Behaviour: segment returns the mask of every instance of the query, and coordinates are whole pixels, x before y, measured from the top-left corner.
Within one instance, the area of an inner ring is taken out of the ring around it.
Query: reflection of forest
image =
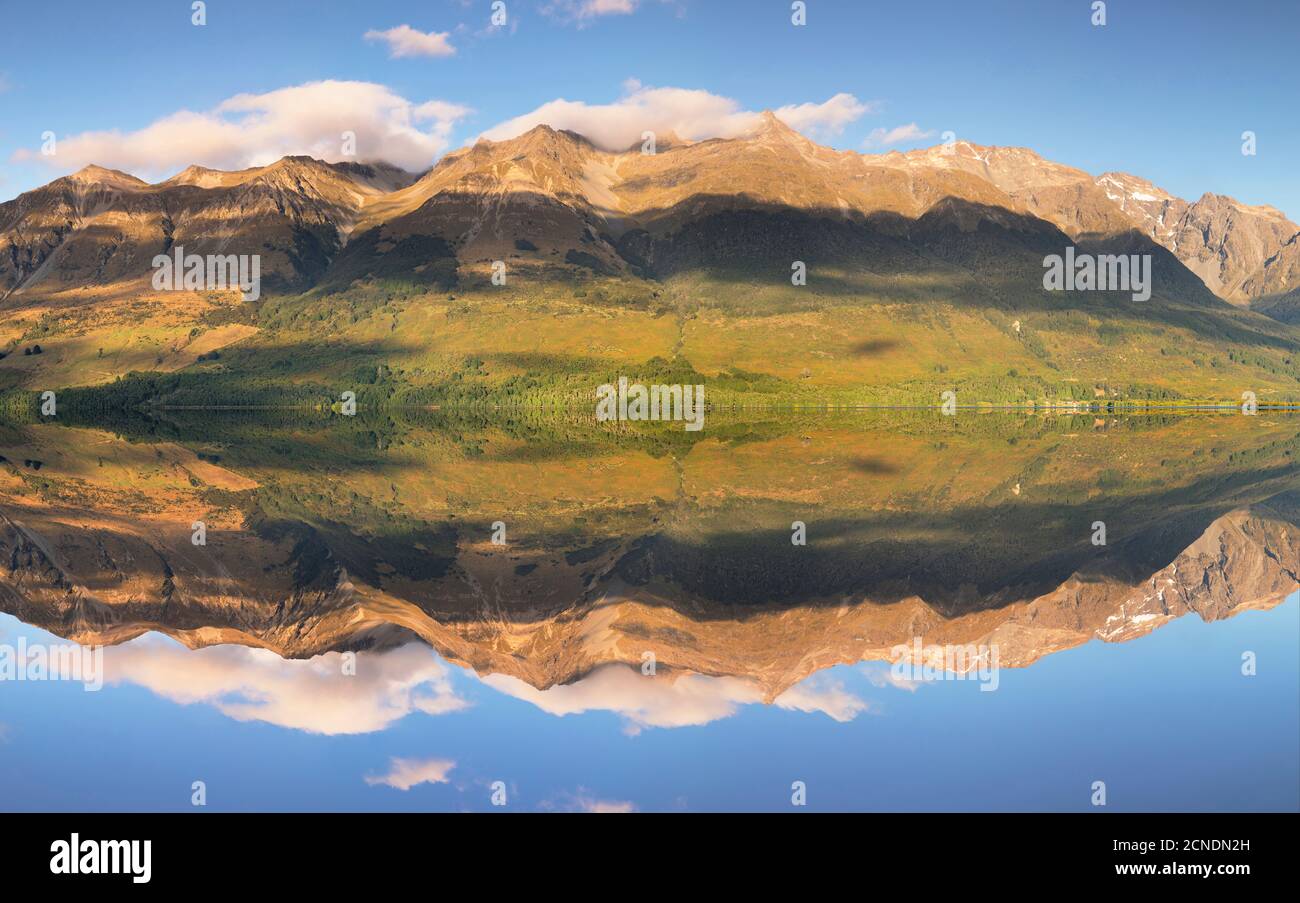
[[[1279,602],[1299,571],[1296,537],[1300,419],[1279,416],[1043,417],[997,414],[941,418],[935,413],[741,420],[712,415],[705,433],[497,414],[476,423],[431,412],[368,420],[291,415],[200,417],[181,414],[113,423],[115,432],[51,425],[0,428],[5,609],[56,632],[115,641],[160,628],[193,644],[252,642],[294,656],[385,643],[417,633],[455,659],[547,684],[607,660],[635,660],[647,643],[665,643],[698,668],[717,673],[739,648],[787,677],[804,666],[774,664],[800,648],[835,660],[857,660],[877,640],[889,646],[923,626],[966,643],[997,630],[1037,631],[1019,652],[1023,660],[1094,637],[1123,638],[1135,611],[1159,616],[1151,627],[1191,610],[1213,619],[1240,607]],[[791,542],[793,523],[806,524],[807,545]],[[206,526],[207,545],[190,542],[195,521]],[[505,545],[490,541],[494,522],[505,524]],[[1107,544],[1093,545],[1097,521],[1106,523]]]

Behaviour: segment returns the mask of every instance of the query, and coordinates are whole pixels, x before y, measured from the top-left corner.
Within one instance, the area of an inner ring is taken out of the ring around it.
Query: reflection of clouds
[[[752,680],[733,677],[714,677],[690,673],[650,678],[630,666],[614,664],[600,667],[575,683],[539,690],[512,676],[497,674],[482,677],[483,682],[500,692],[531,703],[549,714],[560,716],[596,710],[614,711],[626,719],[632,734],[645,727],[676,727],[702,725],[735,714],[739,706],[764,702],[762,687]],[[848,721],[866,709],[866,703],[844,690],[841,684],[813,679],[806,680],[777,697],[773,703],[781,708],[823,713],[839,721]]]
[[[364,779],[368,785],[385,785],[404,791],[422,783],[449,783],[448,773],[454,768],[455,762],[450,760],[434,759],[421,760],[397,758],[390,759],[390,767],[387,774],[378,776],[368,775]]]
[[[540,803],[539,808],[546,810],[559,810],[571,812],[602,813],[631,813],[637,811],[637,806],[631,801],[608,800],[597,798],[586,787],[579,787],[575,793],[564,792],[554,799]]]
[[[120,646],[104,649],[104,675],[108,684],[132,683],[179,704],[205,703],[237,721],[260,721],[319,734],[354,734],[380,731],[415,711],[436,715],[462,710],[470,704],[455,692],[449,668],[427,647],[416,642],[387,652],[357,653],[352,675],[343,672],[348,655],[332,651],[308,660],[285,660],[268,650],[227,644],[191,650],[166,637],[154,633]],[[734,715],[741,706],[764,703],[766,697],[759,682],[745,678],[679,672],[647,677],[634,667],[616,663],[601,666],[577,682],[539,690],[512,675],[494,674],[480,678],[487,686],[558,716],[596,711],[612,711],[625,719],[629,734],[653,727],[664,728],[702,725]],[[824,715],[845,723],[868,709],[866,702],[826,676],[812,676],[771,700],[780,708]],[[442,765],[441,760],[394,760],[392,773],[383,778],[367,777],[367,782],[395,785],[417,773],[397,769]],[[421,778],[410,784],[438,779],[442,776]]]
[[[905,678],[894,673],[894,668],[884,663],[874,662],[865,664],[860,669],[871,684],[876,687],[893,687],[911,692],[915,692],[924,682]]]
[[[814,677],[795,685],[774,700],[774,704],[782,708],[799,710],[805,712],[821,712],[839,722],[851,721],[859,714],[868,709],[867,703],[846,690],[841,682],[821,679]]]
[[[593,813],[630,813],[636,811],[636,805],[629,801],[611,801],[594,799],[587,797],[581,797],[578,802],[581,811]]]
[[[268,722],[276,725],[320,734],[351,734],[377,731],[415,711],[436,715],[463,709],[468,703],[454,693],[446,666],[424,645],[410,644],[385,653],[357,653],[353,675],[344,674],[345,653],[332,652],[307,660],[285,660],[268,650],[229,645],[190,650],[161,636],[151,635],[105,651],[105,675],[110,683],[126,682],[142,686],[167,699],[182,704],[207,703],[235,720]]]

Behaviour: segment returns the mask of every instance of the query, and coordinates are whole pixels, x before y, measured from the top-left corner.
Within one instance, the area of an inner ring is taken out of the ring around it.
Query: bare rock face
[[[1146,179],[1120,172],[1107,172],[1095,178],[1080,170],[1056,164],[1022,148],[985,148],[958,141],[955,145],[902,154],[915,165],[952,167],[983,176],[1038,216],[1053,223],[1076,239],[1138,231],[1168,249],[1220,298],[1241,306],[1283,295],[1300,287],[1300,251],[1296,250],[1300,227],[1270,206],[1248,206],[1228,197],[1207,193],[1194,203],[1175,197]]]
[[[1284,241],[1278,249],[1265,258],[1263,266],[1246,277],[1241,284],[1242,292],[1253,300],[1251,305],[1263,310],[1273,301],[1300,291],[1300,231],[1295,231]],[[1278,234],[1279,239],[1291,225],[1287,222]]]
[[[1207,194],[1189,207],[1173,227],[1169,247],[1217,294],[1234,303],[1245,304],[1255,299],[1284,292],[1296,287],[1297,267],[1295,240],[1300,228],[1272,207],[1249,207],[1225,196]]]
[[[1297,246],[1300,228],[1271,206],[1248,206],[1226,196],[1207,193],[1192,204],[1173,196],[1149,182],[1127,174],[1111,172],[1097,178],[1096,183],[1138,228],[1175,254],[1211,291],[1235,305],[1253,307],[1267,313],[1270,301],[1300,287],[1300,250]]]
[[[123,173],[92,166],[0,205],[0,296],[37,297],[77,289],[116,287],[124,294],[148,285],[154,257],[181,245],[187,254],[261,254],[261,274],[274,285],[302,289],[314,284],[348,236],[362,206],[368,200],[409,182],[414,177],[386,165],[328,164],[305,157],[287,157],[270,166],[230,173],[192,167],[154,186]]]
[[[959,142],[950,145],[902,154],[885,154],[881,159],[917,172],[942,168],[964,171],[987,180],[1035,215],[1050,222],[1075,239],[1118,235],[1133,229],[1167,248],[1216,295],[1238,306],[1260,305],[1267,314],[1270,301],[1300,288],[1300,227],[1270,206],[1248,206],[1226,196],[1207,193],[1193,203],[1177,198],[1147,180],[1126,173],[1108,172],[1094,178],[1081,170],[1048,161],[1026,148],[986,147]]]
[[[125,174],[92,166],[0,205],[0,297],[6,297],[23,285],[42,282],[54,288],[69,285],[93,285],[125,280],[141,268],[141,259],[160,244],[165,212],[158,198],[147,192],[148,185]]]

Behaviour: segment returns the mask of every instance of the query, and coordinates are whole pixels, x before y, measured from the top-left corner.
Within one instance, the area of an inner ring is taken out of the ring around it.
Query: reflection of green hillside
[[[360,469],[327,491],[322,473],[281,467],[273,476],[250,461],[249,471],[261,484],[259,504],[292,497],[309,523],[342,522],[361,535],[388,537],[383,547],[429,545],[413,534],[400,539],[398,523],[456,525],[466,541],[482,541],[494,519],[510,523],[512,548],[572,552],[616,543],[617,575],[626,581],[669,580],[710,598],[758,601],[874,590],[878,595],[974,585],[984,592],[1052,584],[1104,557],[1111,572],[1121,566],[1131,575],[1163,566],[1219,515],[1297,486],[1300,425],[1289,421],[1244,429],[1241,418],[1121,419],[1095,429],[1093,418],[1022,419],[994,416],[959,418],[951,427],[904,417],[850,427],[805,420],[781,431],[773,422],[731,425],[731,435],[675,448],[665,457],[653,442],[640,449],[618,437],[586,444],[566,455],[555,435],[521,438],[506,431],[482,433],[472,444],[446,441],[446,433],[414,431],[396,439]],[[810,525],[807,548],[790,545],[790,524],[799,519]],[[1108,523],[1109,548],[1091,546],[1091,524],[1098,519]],[[332,492],[314,512],[309,501]]]
[[[522,565],[549,559],[588,575],[588,583],[672,584],[706,599],[751,602],[866,595],[883,600],[914,594],[954,606],[977,592],[989,604],[1052,587],[1076,571],[1138,579],[1170,561],[1220,515],[1300,487],[1300,421],[1290,415],[1041,416],[963,413],[953,419],[927,411],[842,415],[710,416],[705,433],[538,415],[392,410],[355,419],[311,412],[232,413],[218,417],[176,410],[162,419],[124,418],[112,426],[138,443],[176,442],[259,485],[249,492],[210,491],[211,500],[237,506],[257,532],[291,531],[325,549],[355,577],[379,586],[390,580],[438,581],[468,548],[485,543],[494,520],[509,524],[509,555]],[[807,547],[789,543],[793,521],[807,523]],[[1092,523],[1107,524],[1107,547],[1092,546]]]

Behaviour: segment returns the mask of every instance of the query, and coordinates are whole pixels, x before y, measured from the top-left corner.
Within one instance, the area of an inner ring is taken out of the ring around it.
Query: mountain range
[[[440,346],[460,355],[390,364],[409,384],[445,384],[453,371],[493,381],[542,372],[519,364],[518,354],[555,353],[567,368],[658,359],[684,361],[706,375],[741,372],[769,376],[790,390],[828,393],[927,384],[937,371],[978,389],[1009,380],[1025,398],[1052,397],[1063,381],[1083,384],[1085,395],[1103,382],[1176,397],[1239,396],[1239,384],[1268,393],[1294,391],[1300,342],[1300,228],[1277,210],[1207,193],[1190,204],[1135,176],[1110,172],[1095,177],[1022,148],[982,147],[962,141],[907,153],[863,154],[819,146],[767,113],[756,131],[740,138],[691,141],[660,134],[653,147],[607,152],[576,133],[539,126],[509,141],[478,140],[417,175],[380,163],[330,163],[299,156],[235,173],[192,167],[158,184],[92,165],[0,205],[0,387],[102,384],[130,372],[190,370],[230,344],[256,349],[244,370],[271,373],[272,348],[331,335],[337,344],[374,343],[379,307],[389,304],[394,336],[405,336],[432,312],[465,313],[480,324],[475,340],[448,334]],[[1155,298],[1140,308],[1119,292],[1045,292],[1042,262],[1069,244],[1084,252],[1152,255]],[[159,292],[150,285],[154,257],[178,247],[188,254],[260,254],[263,294],[274,298],[250,311],[235,292]],[[616,340],[554,350],[565,338],[539,333],[532,347],[512,346],[487,301],[517,303],[526,291],[536,311],[561,303],[615,323]],[[1119,352],[1129,340],[1156,354],[1187,350],[1190,376],[1180,382]],[[864,347],[882,352],[872,368],[843,362]],[[791,267],[801,260],[809,269],[805,292],[790,284]],[[803,347],[764,334],[793,329],[810,338]],[[635,319],[638,312],[674,318],[674,331]],[[729,321],[723,335],[693,336],[719,317]],[[491,281],[496,261],[505,264],[506,285]],[[895,346],[921,366],[888,359]],[[46,358],[14,355],[39,343]],[[991,360],[1017,365],[992,373]],[[922,321],[899,333],[898,321]]]

